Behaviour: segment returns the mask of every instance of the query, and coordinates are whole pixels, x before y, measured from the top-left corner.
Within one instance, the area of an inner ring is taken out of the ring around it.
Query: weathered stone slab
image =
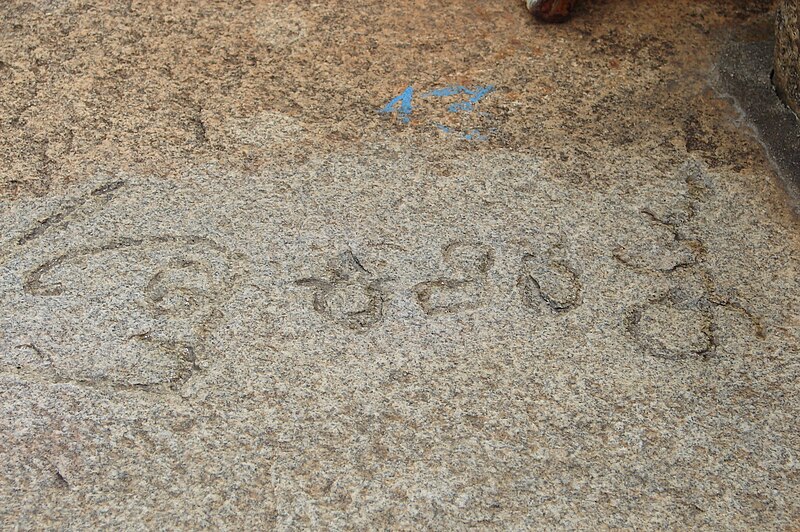
[[[586,2],[575,21],[558,27],[535,24],[521,2],[263,2],[225,4],[179,1],[85,2],[0,2],[0,486],[0,523],[18,529],[559,529],[564,528],[789,529],[800,520],[796,455],[800,454],[800,227],[767,156],[732,104],[709,88],[708,74],[720,51],[715,32],[765,16],[768,2]]]
[[[637,489],[653,494],[668,484],[709,509],[718,505],[710,479],[736,491],[747,477],[749,490],[792,489],[791,481],[756,480],[762,467],[785,472],[777,456],[794,448],[793,437],[783,431],[795,402],[775,403],[796,386],[796,367],[787,364],[797,351],[797,265],[788,246],[777,246],[772,226],[753,227],[746,218],[720,217],[733,197],[726,187],[731,175],[690,160],[673,168],[662,183],[625,198],[618,185],[590,198],[564,181],[537,177],[538,159],[520,156],[486,165],[483,156],[455,156],[450,179],[411,156],[402,160],[338,157],[318,158],[262,176],[198,175],[194,183],[176,184],[131,175],[95,180],[66,194],[13,207],[14,219],[4,221],[0,345],[4,392],[5,478],[16,489],[59,494],[59,506],[77,509],[86,490],[100,490],[108,504],[130,499],[155,504],[138,486],[170,479],[168,490],[183,490],[211,473],[203,488],[227,499],[240,484],[260,487],[237,507],[250,515],[259,505],[324,521],[359,519],[338,498],[361,488],[369,516],[394,500],[393,489],[421,498],[423,486],[454,505],[464,523],[480,523],[499,496],[507,510],[503,522],[541,522],[515,494],[520,485],[539,493],[553,492],[543,480],[603,468],[596,489],[617,493],[632,469],[648,468]],[[710,453],[725,455],[741,447],[763,458],[739,462],[730,471]],[[656,169],[619,162],[622,174],[635,175]],[[673,473],[684,459],[697,460],[677,478]],[[491,489],[478,478],[499,468]],[[217,460],[229,471],[205,472]],[[368,493],[387,497],[382,502],[368,503]],[[34,522],[27,510],[16,518]],[[331,494],[316,493],[331,482]],[[562,496],[580,497],[570,488]]]

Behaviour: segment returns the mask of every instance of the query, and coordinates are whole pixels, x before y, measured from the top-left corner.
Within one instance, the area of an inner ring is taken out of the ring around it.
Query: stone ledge
[[[783,101],[793,109],[796,113],[800,113],[800,16],[800,0],[785,0],[778,11],[776,25],[775,68],[774,82],[777,90]]]

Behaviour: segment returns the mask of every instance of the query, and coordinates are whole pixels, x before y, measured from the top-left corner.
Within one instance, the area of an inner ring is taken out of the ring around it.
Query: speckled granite
[[[800,0],[784,0],[778,11],[776,27],[776,37],[774,83],[782,98],[796,113],[800,113]]]
[[[582,2],[570,23],[555,27],[535,24],[522,2],[445,1],[397,3],[214,2],[4,2],[0,8],[0,120],[0,521],[4,528],[277,529],[629,528],[790,529],[800,521],[800,224],[772,166],[731,103],[708,84],[724,36],[769,17],[770,2]]]

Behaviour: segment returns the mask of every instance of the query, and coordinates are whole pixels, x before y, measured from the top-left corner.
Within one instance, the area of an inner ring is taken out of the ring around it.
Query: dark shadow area
[[[786,188],[796,202],[800,197],[800,120],[779,98],[772,83],[774,39],[770,38],[762,40],[732,41],[721,53],[717,64],[718,82],[722,91],[734,99],[736,104],[764,146],[771,161],[784,181]]]

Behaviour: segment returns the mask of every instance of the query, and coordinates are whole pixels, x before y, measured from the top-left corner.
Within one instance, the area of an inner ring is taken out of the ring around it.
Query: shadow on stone
[[[771,161],[784,181],[786,188],[796,201],[800,199],[800,120],[779,98],[772,83],[772,73],[775,42],[772,37],[763,40],[753,41],[732,42],[722,50],[717,65],[717,82],[721,91],[734,99],[737,106],[764,146]]]

